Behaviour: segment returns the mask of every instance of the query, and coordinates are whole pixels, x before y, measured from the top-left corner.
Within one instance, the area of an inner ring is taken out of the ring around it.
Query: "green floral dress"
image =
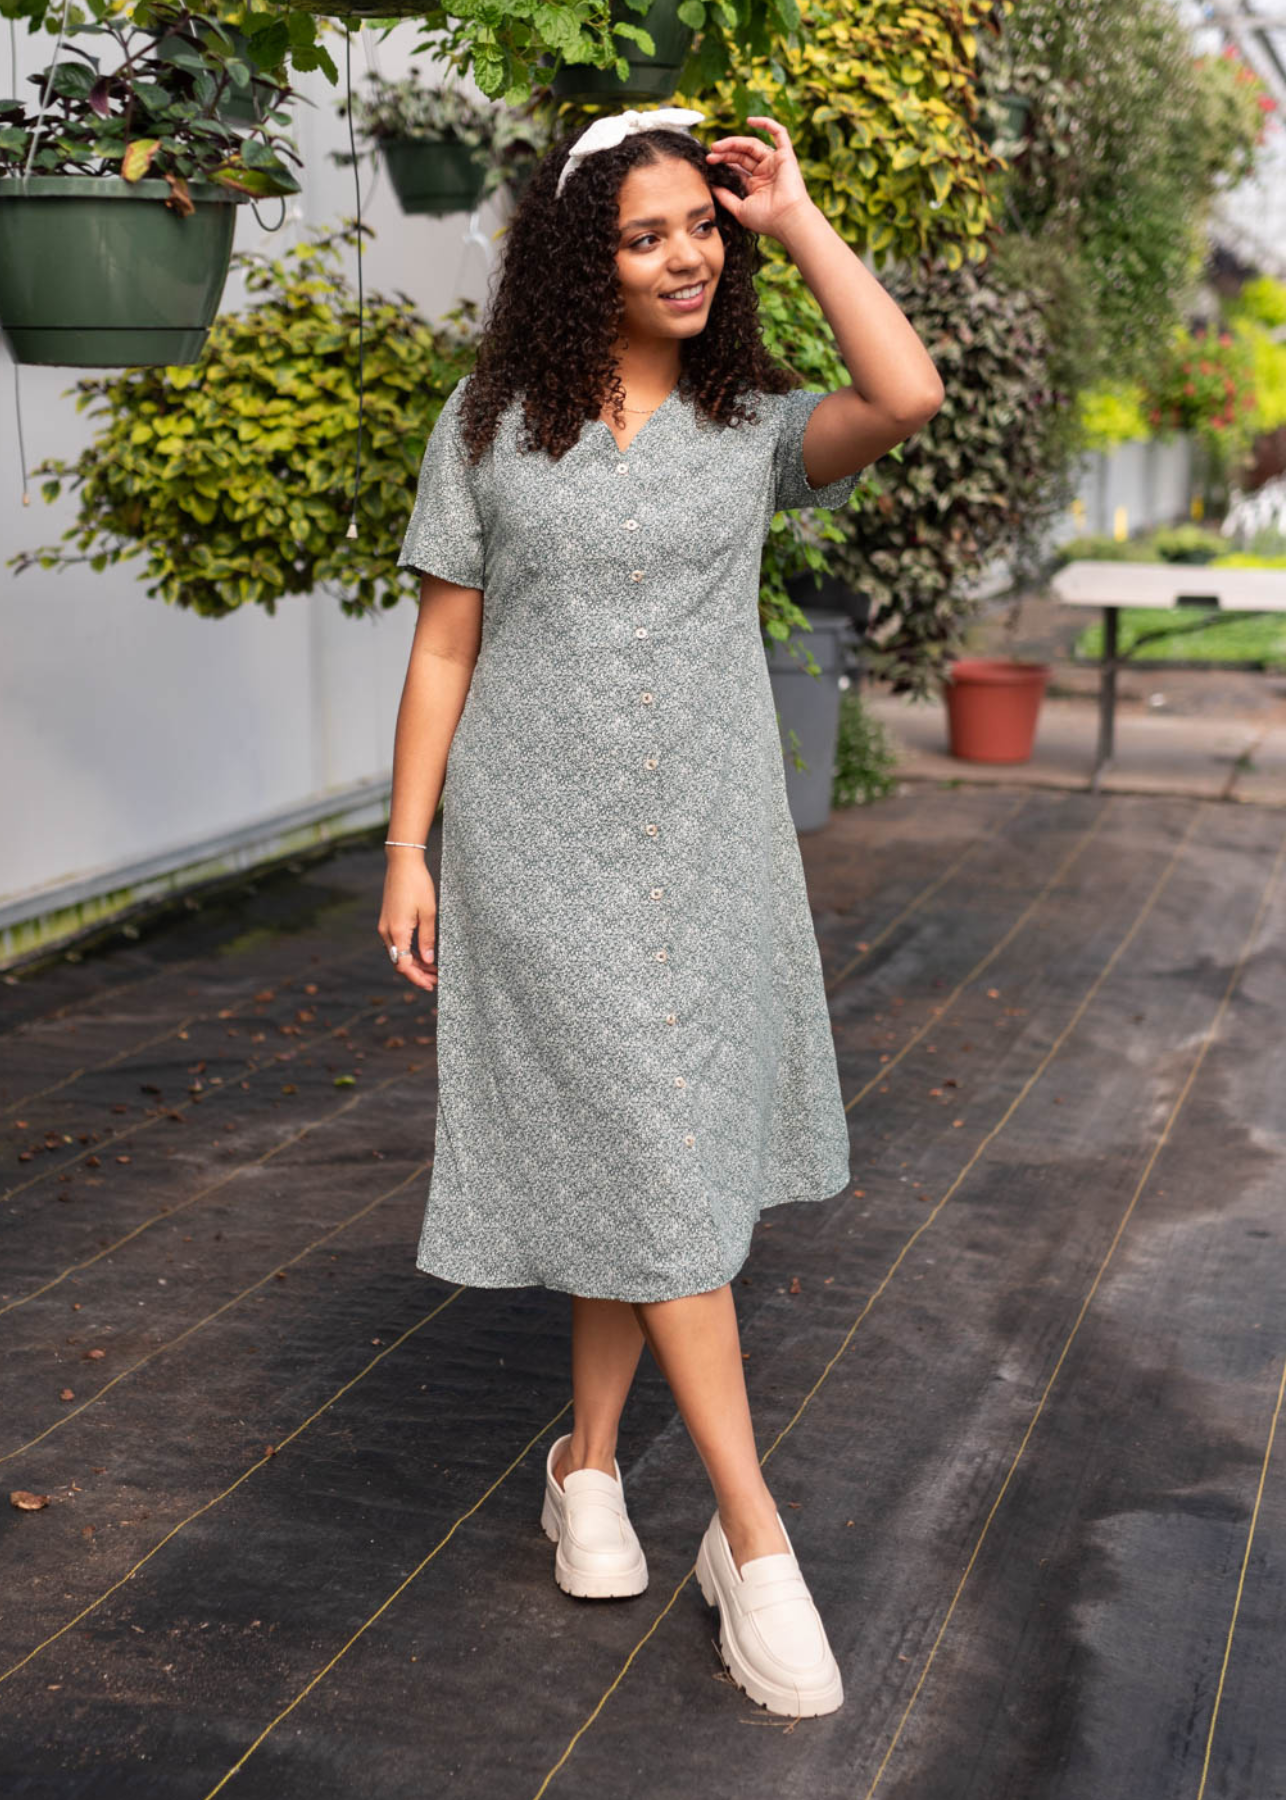
[[[850,1181],[847,1123],[757,612],[762,546],[775,511],[848,502],[858,475],[810,488],[800,450],[817,392],[755,395],[758,422],[723,428],[675,389],[621,452],[606,421],[592,420],[561,460],[520,449],[521,403],[512,401],[479,465],[469,465],[458,426],[467,375],[446,399],[427,445],[399,564],[484,591],[481,647],[446,765],[438,900],[438,1096],[433,1163],[416,1266],[444,1279],[486,1287],[538,1285],[593,1297],[658,1301],[719,1287],[741,1268],[761,1209],[833,1196]]]

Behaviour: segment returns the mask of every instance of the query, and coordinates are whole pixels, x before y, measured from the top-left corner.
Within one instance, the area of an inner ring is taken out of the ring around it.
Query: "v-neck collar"
[[[641,438],[653,424],[676,400],[679,394],[679,386],[677,382],[665,398],[643,423],[623,449],[620,445],[608,421],[600,417],[589,422],[591,426],[600,426],[607,434],[613,450],[617,455],[627,455],[631,453]]]

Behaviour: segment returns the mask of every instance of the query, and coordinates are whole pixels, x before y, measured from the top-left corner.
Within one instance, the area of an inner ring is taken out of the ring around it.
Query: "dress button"
[[[655,952],[655,959],[659,961],[666,961],[668,957],[668,952],[663,948]]]
[[[695,1142],[695,1138],[693,1134],[685,1134],[683,1141],[686,1146],[693,1146]]]
[[[624,528],[628,530],[635,530],[639,528],[639,522],[635,519],[631,518],[624,521]]]
[[[650,897],[654,900],[659,900],[663,895],[664,890],[660,887],[654,887],[650,892]]]
[[[644,766],[650,770],[657,768],[658,760],[656,757],[650,757],[645,760]]]
[[[646,638],[648,634],[647,628],[639,626],[635,630],[635,634],[636,638],[641,639]]]
[[[668,1024],[675,1024],[677,1020],[677,1015],[674,1013],[667,1013],[665,1016],[665,1022]]]
[[[630,572],[630,580],[636,583],[641,581],[644,577],[644,570],[634,570]]]
[[[648,692],[643,692],[640,696],[641,702],[645,704],[652,704],[654,697],[652,693]]]
[[[684,1077],[680,1076],[675,1078],[674,1085],[678,1088],[686,1088],[686,1081]]]

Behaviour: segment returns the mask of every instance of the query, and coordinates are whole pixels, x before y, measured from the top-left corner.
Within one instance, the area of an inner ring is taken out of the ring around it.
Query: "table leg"
[[[1095,765],[1091,781],[1091,791],[1097,792],[1100,787],[1102,771],[1114,756],[1114,737],[1118,636],[1118,607],[1108,605],[1104,610],[1104,637],[1101,663],[1099,732]]]

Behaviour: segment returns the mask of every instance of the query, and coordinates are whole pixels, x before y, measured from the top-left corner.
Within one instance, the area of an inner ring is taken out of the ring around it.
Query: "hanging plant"
[[[406,296],[365,293],[363,473],[355,540],[346,539],[359,417],[357,357],[358,298],[343,269],[357,236],[352,224],[289,249],[278,260],[242,253],[235,258],[253,301],[245,310],[216,318],[201,362],[191,368],[137,368],[78,381],[79,404],[98,422],[97,434],[74,461],[48,460],[36,471],[51,502],[66,486],[76,493],[79,513],[60,544],[16,555],[14,568],[106,567],[142,557],[149,596],[211,619],[254,605],[272,614],[283,599],[320,590],[334,595],[344,612],[357,617],[415,592],[415,579],[396,567],[402,533],[412,510],[423,449],[442,402],[471,365],[476,303],[462,301],[439,331],[419,317]]]
[[[33,76],[34,101],[0,100],[0,319],[17,361],[102,366],[190,362],[199,352],[220,300],[229,264],[237,201],[299,190],[287,163],[299,160],[285,139],[260,125],[243,138],[218,112],[228,90],[249,85],[249,75],[215,17],[178,6],[158,5],[137,12],[145,27],[107,18],[71,30],[64,59]],[[105,70],[96,51],[111,47],[124,59]],[[76,279],[67,280],[71,257],[75,257]]]
[[[404,212],[443,214],[475,208],[503,185],[517,192],[550,141],[549,128],[530,115],[499,105],[481,105],[456,87],[429,88],[414,75],[397,82],[371,72],[366,78],[366,91],[352,96],[353,131],[371,156],[382,155]],[[332,151],[333,160],[342,165],[352,165],[352,154]],[[339,104],[341,118],[349,115],[346,101]]]
[[[624,41],[615,65],[607,68],[561,58],[549,84],[555,99],[588,102],[615,101],[618,105],[660,103],[675,93],[695,35],[693,19],[705,9],[692,7],[691,0],[610,0],[611,30]]]

